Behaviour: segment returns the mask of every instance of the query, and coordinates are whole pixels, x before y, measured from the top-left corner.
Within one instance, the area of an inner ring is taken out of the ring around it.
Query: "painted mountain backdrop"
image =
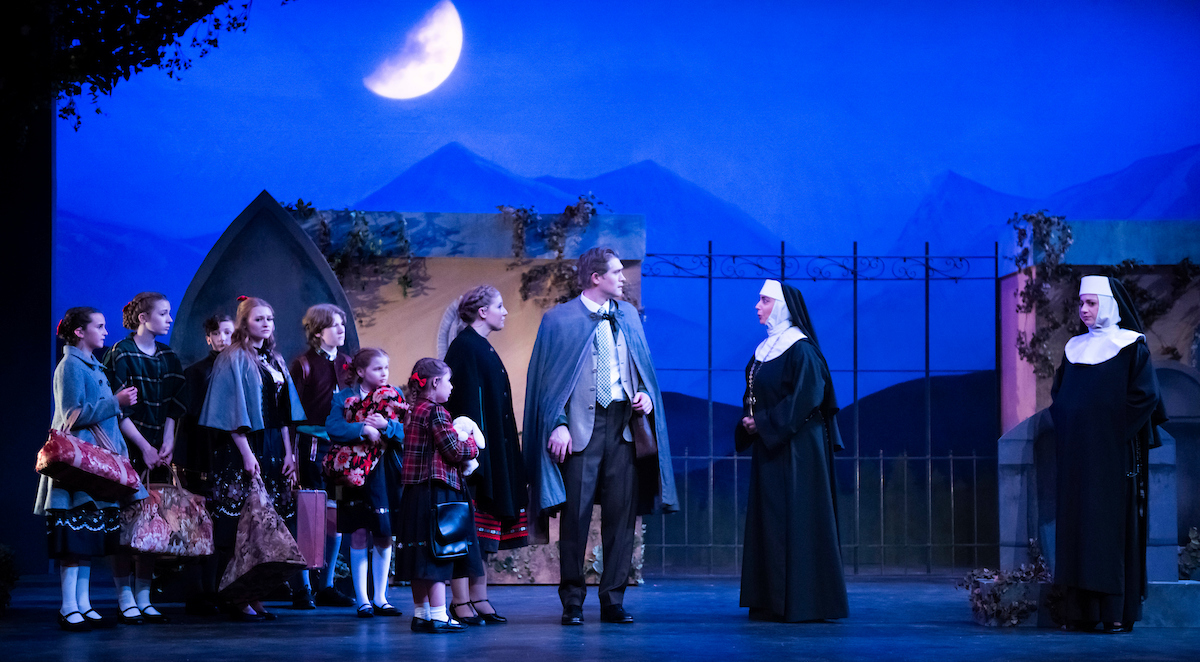
[[[1066,216],[1068,220],[1200,220],[1200,144],[1169,153],[1140,159],[1123,169],[1062,190],[1042,199],[1026,198],[1005,194],[951,172],[940,176],[907,223],[895,248],[896,252],[913,253],[923,249],[922,243],[927,240],[934,244],[930,249],[939,254],[991,254],[993,242],[1000,241],[1002,255],[1012,240],[1006,221],[1015,213],[1045,209],[1052,214]]]
[[[456,143],[448,143],[354,206],[372,211],[493,212],[498,204],[535,205],[540,211],[555,212],[591,191],[615,213],[640,213],[646,215],[648,251],[660,253],[702,253],[712,238],[715,252],[775,254],[780,238],[732,203],[723,200],[650,160],[587,179],[524,178]],[[918,254],[927,239],[936,254],[990,255],[998,239],[1004,256],[1011,234],[1004,222],[1014,213],[1043,209],[1075,219],[1200,219],[1200,144],[1170,153],[1142,159],[1119,171],[1038,199],[1008,195],[951,172],[940,177],[905,225],[894,254]],[[84,211],[61,208],[57,216],[54,310],[76,305],[95,305],[106,313],[116,341],[120,307],[140,290],[159,290],[178,304],[194,272],[219,235],[172,240],[149,231],[94,223]],[[701,368],[706,354],[707,294],[703,280],[657,279],[644,285],[648,329],[658,364],[671,368]],[[921,357],[896,347],[923,347],[920,298],[901,287],[862,288],[860,360],[862,368],[896,370],[915,368]],[[991,367],[992,340],[962,332],[974,318],[980,334],[991,333],[990,286],[977,290],[949,285],[935,293],[934,368],[974,370]],[[714,287],[714,365],[726,371],[713,383],[717,400],[735,403],[741,394],[740,373],[750,349],[762,334],[751,311],[759,284],[745,281],[719,281]],[[838,284],[808,282],[804,287],[826,354],[835,369],[849,364],[850,312],[848,293]],[[664,374],[665,389],[694,395],[705,393],[704,374],[679,369]],[[897,372],[859,386],[867,394],[908,378]],[[790,245],[803,245],[803,237],[785,236]],[[847,402],[850,392],[838,386]]]
[[[776,252],[779,238],[735,205],[721,199],[654,162],[644,161],[589,179],[577,180],[545,176],[534,179],[519,176],[454,142],[445,145],[354,206],[363,211],[495,212],[498,205],[534,206],[542,213],[558,213],[567,205],[576,203],[579,195],[593,193],[614,213],[644,213],[647,223],[647,251],[660,253],[705,252],[707,239],[714,239],[714,252]]]

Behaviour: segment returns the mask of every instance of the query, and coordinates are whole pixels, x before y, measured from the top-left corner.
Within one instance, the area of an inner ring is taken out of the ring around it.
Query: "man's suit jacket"
[[[586,448],[592,435],[595,420],[596,400],[597,349],[595,342],[590,342],[585,353],[583,368],[566,406],[566,420],[572,443],[573,452],[580,452]],[[617,333],[616,351],[619,361],[619,370],[626,400],[632,402],[634,396],[640,389],[642,382],[636,375],[637,370],[630,356],[625,339],[625,333]],[[632,442],[632,434],[627,424],[622,433],[623,441]]]

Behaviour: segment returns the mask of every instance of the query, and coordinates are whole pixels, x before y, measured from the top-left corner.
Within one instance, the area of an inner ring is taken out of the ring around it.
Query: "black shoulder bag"
[[[431,455],[428,481],[431,505],[431,518],[430,550],[435,559],[452,559],[467,556],[471,527],[475,526],[470,503],[465,501],[456,501],[436,503],[433,488],[433,458]],[[431,444],[431,452],[437,454],[437,448]]]

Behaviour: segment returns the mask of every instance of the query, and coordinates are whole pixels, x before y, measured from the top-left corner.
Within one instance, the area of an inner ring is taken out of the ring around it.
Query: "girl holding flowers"
[[[332,446],[324,465],[331,479],[340,485],[337,513],[337,532],[351,534],[350,564],[360,618],[400,616],[400,612],[388,602],[386,594],[391,563],[393,526],[400,502],[399,455],[404,437],[403,418],[409,408],[399,391],[388,383],[390,358],[381,348],[363,348],[356,353],[350,365],[357,382],[334,394],[331,410],[325,424]],[[368,595],[368,565],[373,567],[373,598]],[[368,538],[372,543],[368,563]]]

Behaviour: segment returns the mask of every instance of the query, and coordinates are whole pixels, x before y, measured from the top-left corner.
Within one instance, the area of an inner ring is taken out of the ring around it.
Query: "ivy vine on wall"
[[[532,205],[528,207],[498,206],[502,221],[511,224],[514,262],[509,265],[509,269],[528,267],[521,275],[520,293],[523,300],[533,300],[543,307],[566,302],[580,294],[576,276],[576,261],[565,259],[568,238],[575,229],[582,233],[598,213],[598,207],[606,205],[592,194],[579,195],[576,204],[566,206],[563,212],[547,222]],[[532,266],[525,253],[526,239],[532,234],[543,239],[554,256],[550,262]]]
[[[345,285],[349,276],[359,281],[361,290],[367,286],[364,277],[379,277],[394,269],[397,283],[401,286],[403,297],[419,296],[425,293],[430,279],[424,258],[412,256],[411,244],[402,229],[403,224],[397,224],[395,229],[384,228],[377,230],[369,223],[365,212],[354,210],[344,210],[351,224],[343,240],[336,248],[332,239],[332,230],[329,220],[319,215],[316,244],[338,280]],[[283,206],[298,222],[317,216],[318,212],[310,202],[299,199],[295,204],[289,203]],[[390,242],[394,247],[384,248]]]
[[[1073,242],[1072,232],[1064,217],[1048,215],[1046,209],[1034,213],[1016,214],[1007,222],[1016,230],[1018,251],[1014,258],[1015,267],[1028,278],[1017,294],[1017,313],[1036,313],[1036,322],[1034,332],[1018,331],[1016,344],[1019,356],[1031,365],[1036,376],[1043,379],[1054,376],[1056,366],[1050,342],[1062,328],[1078,324],[1077,299],[1073,294],[1083,273],[1078,267],[1066,262],[1066,254]],[[1195,285],[1200,277],[1200,266],[1186,258],[1172,266],[1170,288],[1163,296],[1156,295],[1141,284],[1139,277],[1151,273],[1151,269],[1137,260],[1129,259],[1116,264],[1095,266],[1089,272],[1115,277],[1125,287],[1142,317],[1145,328],[1149,330],[1156,322],[1166,317],[1183,294]],[[1177,347],[1165,346],[1161,348],[1162,355],[1177,360],[1183,358]]]

